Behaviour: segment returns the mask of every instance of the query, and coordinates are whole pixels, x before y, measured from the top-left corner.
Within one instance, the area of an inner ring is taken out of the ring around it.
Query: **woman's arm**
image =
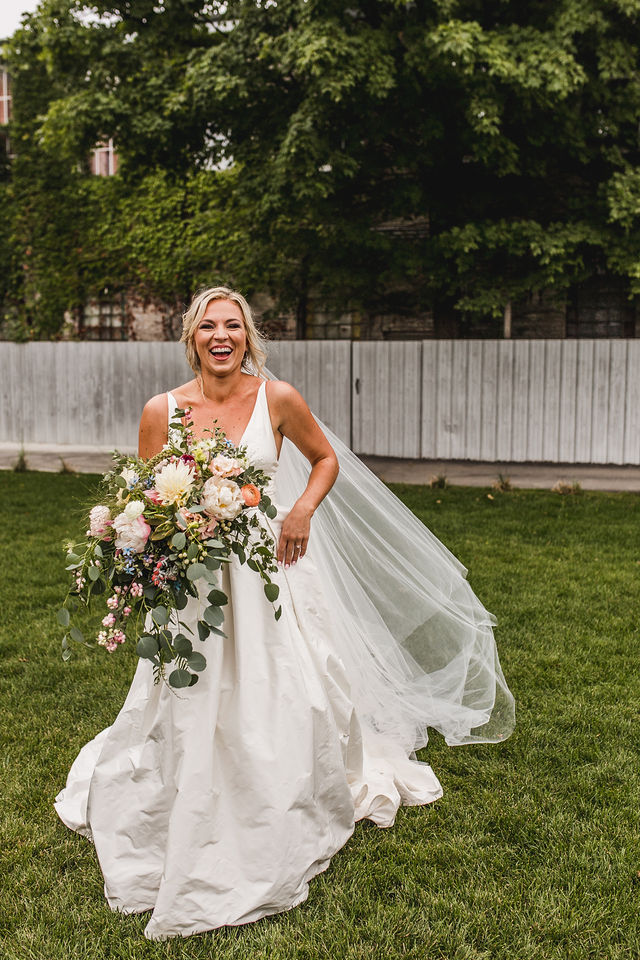
[[[305,555],[309,537],[311,517],[333,485],[338,475],[339,470],[337,458],[328,440],[318,425],[301,395],[289,384],[279,381],[269,381],[267,385],[270,410],[280,432],[298,448],[311,464],[311,470],[306,488],[293,506],[283,523],[278,545],[278,561],[286,566]],[[295,550],[296,544],[301,546],[299,553]]]
[[[168,439],[168,406],[167,393],[152,397],[146,404],[142,413],[139,429],[139,442],[138,453],[141,458],[148,459],[161,451]]]

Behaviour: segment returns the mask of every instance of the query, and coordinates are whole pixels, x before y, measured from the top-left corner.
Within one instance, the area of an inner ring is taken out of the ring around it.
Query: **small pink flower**
[[[114,593],[114,595],[108,598],[106,602],[107,605],[110,610],[113,610],[117,608],[119,601],[118,597]]]
[[[110,627],[114,625],[116,621],[115,615],[112,613],[108,613],[102,620],[102,625],[106,627]]]
[[[125,606],[123,610],[123,615],[125,616],[129,616],[131,612],[132,608],[129,606]]]
[[[106,642],[105,646],[108,652],[114,652],[117,648],[117,642],[116,642],[112,639]]]
[[[154,487],[150,489],[145,491],[145,496],[152,502],[157,505],[159,505],[163,502],[158,492]]]
[[[212,518],[207,518],[208,522],[201,528],[200,533],[201,537],[210,537],[214,536],[218,521]]]

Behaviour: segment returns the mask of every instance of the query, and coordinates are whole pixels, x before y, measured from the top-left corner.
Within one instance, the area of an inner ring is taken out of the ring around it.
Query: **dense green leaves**
[[[90,296],[133,290],[178,308],[198,284],[223,279],[274,295],[274,311],[293,307],[301,335],[313,303],[336,315],[358,310],[363,318],[433,309],[437,319],[460,313],[488,319],[531,290],[567,288],[603,271],[620,275],[635,293],[640,291],[640,193],[637,118],[640,113],[638,2],[599,4],[591,0],[561,0],[554,4],[439,2],[263,3],[233,0],[223,5],[169,0],[156,7],[143,0],[100,2],[96,8],[102,19],[82,20],[77,0],[57,0],[27,19],[4,53],[14,79],[13,162],[0,176],[8,218],[0,228],[0,259],[6,330],[13,336],[57,335],[65,309],[76,310]],[[108,179],[88,176],[89,150],[107,137],[115,138],[121,171]]]

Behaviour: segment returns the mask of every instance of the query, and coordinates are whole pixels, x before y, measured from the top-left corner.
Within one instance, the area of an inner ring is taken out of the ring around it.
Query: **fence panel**
[[[421,410],[421,342],[392,341],[388,342],[353,342],[352,347],[353,390],[352,395],[352,434],[353,450],[362,454],[410,458],[420,458]]]
[[[351,419],[351,345],[349,341],[322,340],[318,341],[287,341],[271,342],[269,346],[268,367],[279,379],[286,380],[298,389],[314,413],[346,443],[350,443]]]
[[[640,339],[529,341],[450,340],[414,342],[283,341],[270,344],[269,368],[298,388],[316,414],[358,453],[392,457],[496,461],[640,464]],[[192,378],[180,344],[159,342],[5,343],[0,343],[0,442],[25,444],[42,443],[135,448],[140,412],[147,399]]]

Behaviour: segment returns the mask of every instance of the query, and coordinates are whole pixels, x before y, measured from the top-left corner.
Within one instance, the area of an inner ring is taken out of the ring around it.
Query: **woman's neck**
[[[222,377],[216,376],[201,372],[197,379],[200,392],[204,401],[210,401],[216,403],[224,403],[233,394],[237,392],[240,387],[245,376],[240,368]]]

